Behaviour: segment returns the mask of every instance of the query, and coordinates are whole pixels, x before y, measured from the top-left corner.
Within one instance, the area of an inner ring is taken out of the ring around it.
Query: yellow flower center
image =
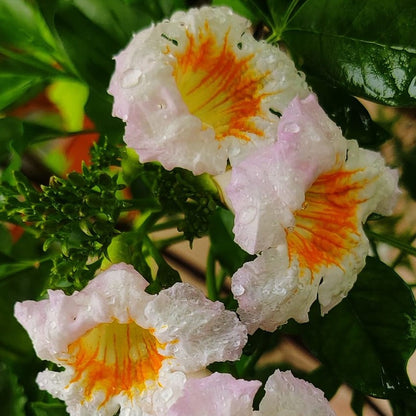
[[[73,367],[75,372],[71,382],[80,382],[84,388],[84,393],[86,400],[90,400],[95,392],[101,391],[105,393],[105,398],[101,405],[105,404],[112,396],[123,393],[132,398],[135,390],[142,391],[146,388],[146,381],[157,381],[160,368],[165,357],[158,352],[163,347],[148,329],[144,329],[133,322],[123,324],[116,321],[110,323],[102,323],[91,329],[78,339],[69,345],[68,350],[69,359],[62,360]]]
[[[218,44],[216,36],[211,32],[207,21],[196,37],[187,31],[188,44],[184,51],[179,53],[167,48],[166,52],[174,54],[177,60],[173,73],[178,88],[190,112],[202,121],[204,128],[214,128],[216,140],[220,140],[228,136],[233,136],[246,141],[250,140],[249,133],[263,137],[263,131],[258,128],[252,118],[255,116],[264,117],[261,110],[261,101],[267,94],[261,91],[263,85],[262,81],[269,73],[259,74],[251,67],[254,54],[249,55],[243,58],[238,58],[230,46],[227,33],[221,45]]]
[[[342,260],[359,244],[360,238],[359,224],[360,220],[357,216],[357,207],[364,201],[360,199],[360,192],[366,184],[365,182],[354,182],[353,177],[358,171],[336,171],[323,174],[316,180],[306,194],[303,208],[295,212],[296,223],[294,229],[286,231],[288,244],[289,256],[290,260],[296,258],[299,262],[303,275],[306,269],[310,269],[312,276],[324,266],[336,265],[342,269]]]

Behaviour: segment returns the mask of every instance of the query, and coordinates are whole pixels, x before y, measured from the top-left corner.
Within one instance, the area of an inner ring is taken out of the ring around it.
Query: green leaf
[[[145,12],[152,17],[153,21],[158,22],[165,18],[169,18],[175,10],[183,10],[187,8],[187,2],[184,0],[155,0],[150,2],[145,0],[123,0],[129,4],[132,9],[132,13],[141,13]]]
[[[322,365],[308,375],[307,375],[306,379],[310,382],[316,387],[320,389],[325,393],[325,397],[329,400],[335,395],[341,385],[340,381],[327,366]]]
[[[0,91],[2,92],[0,96],[0,111],[14,103],[35,86],[37,86],[43,83],[43,79],[40,77],[34,77],[33,75],[25,76],[16,75],[4,73],[0,73]]]
[[[130,39],[133,33],[146,26],[150,25],[151,19],[145,8],[141,7],[141,10],[135,10],[134,7],[120,0],[107,0],[104,2],[101,0],[74,0],[73,3],[82,13],[114,39],[118,41],[120,48],[125,46]]]
[[[236,13],[247,18],[253,23],[258,23],[263,17],[262,11],[259,6],[256,5],[254,1],[236,0],[213,0],[212,4],[215,6],[225,6],[229,7]],[[260,1],[256,4],[260,5],[264,2]]]
[[[68,414],[66,411],[66,406],[62,403],[51,403],[37,402],[33,402],[32,404],[31,402],[31,407],[35,415],[36,416],[67,416]]]
[[[368,0],[364,2],[360,0],[309,0],[303,4],[296,14],[288,23],[281,36],[306,72],[326,80],[332,84],[346,89],[350,94],[366,98],[384,104],[399,106],[410,106],[416,104],[416,44],[414,34],[416,7],[414,0]]]
[[[411,197],[416,201],[416,183],[415,179],[416,165],[416,148],[412,148],[412,149],[406,152],[401,152],[402,171],[401,180],[402,185],[408,190]]]
[[[0,413],[1,415],[20,416],[25,416],[24,406],[27,400],[24,394],[23,388],[19,384],[16,376],[5,364],[0,362]]]
[[[340,88],[330,85],[326,82],[313,77],[308,77],[307,80],[317,95],[320,103],[328,115],[342,130],[344,136],[349,139],[353,139],[357,140],[360,146],[371,149],[376,149],[387,140],[391,137],[382,127],[373,122],[366,108],[354,97],[353,97]]]
[[[234,234],[232,230],[234,223],[234,215],[228,210],[219,207],[210,219],[209,234],[212,246],[211,247],[213,253],[220,263],[223,268],[231,275],[252,257],[238,246],[234,241]]]
[[[322,362],[331,369],[335,376],[356,390],[364,394],[382,398],[414,397],[414,392],[407,375],[406,364],[416,345],[416,303],[412,292],[400,277],[390,268],[376,259],[368,257],[365,269],[359,274],[357,282],[346,298],[322,319],[316,303],[311,311],[309,324],[300,326],[300,335],[304,337],[304,341]]]
[[[362,393],[355,391],[354,390],[353,395],[351,402],[351,408],[353,409],[357,416],[363,416],[363,409],[365,402],[365,397]]]
[[[91,21],[76,8],[71,5],[61,10],[57,10],[55,17],[55,27],[67,54],[71,60],[81,79],[86,82],[89,86],[100,94],[102,99],[110,101],[109,96],[105,93],[109,83],[110,77],[114,69],[113,57],[119,49],[119,44],[103,30]]]
[[[54,40],[44,20],[33,2],[22,0],[2,0],[0,3],[0,45],[18,47],[27,50],[39,49],[45,52],[50,53],[54,51]]]
[[[25,363],[33,359],[33,349],[32,344],[26,332],[13,316],[13,310],[15,302],[30,299],[36,299],[43,290],[45,282],[47,278],[50,265],[43,263],[40,267],[35,268],[35,261],[31,262],[31,268],[26,264],[27,267],[19,269],[18,264],[23,264],[24,260],[16,260],[16,268],[15,266],[12,275],[4,266],[0,272],[0,344],[0,359],[12,363]],[[0,261],[4,264],[4,258]],[[4,274],[7,274],[7,279]]]

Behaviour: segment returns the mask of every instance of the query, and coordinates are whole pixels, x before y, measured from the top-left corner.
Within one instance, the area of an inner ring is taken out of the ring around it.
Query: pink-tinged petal
[[[232,169],[231,181],[226,190],[227,197],[231,202],[235,215],[234,233],[236,242],[249,253],[254,254],[271,247],[275,247],[285,240],[285,229],[294,225],[295,219],[293,213],[302,207],[305,199],[305,193],[320,173],[343,161],[345,157],[347,143],[338,127],[329,119],[318,104],[315,96],[311,95],[303,100],[296,98],[292,101],[282,115],[278,129],[278,141],[253,153]]]
[[[189,379],[185,385],[183,395],[167,412],[166,416],[253,416],[253,400],[256,392],[261,384],[259,381],[248,381],[235,379],[229,374],[219,373],[215,373],[207,377],[196,379]]]
[[[118,321],[123,323],[127,322],[132,318],[131,314],[135,315],[139,325],[147,326],[146,321],[140,318],[147,303],[151,300],[152,296],[143,291],[149,283],[134,270],[132,266],[125,264],[119,264],[113,266],[101,274],[99,278],[92,281],[80,292],[75,292],[72,296],[67,296],[61,290],[48,291],[49,299],[38,301],[28,301],[15,303],[15,315],[18,320],[25,328],[31,337],[36,353],[41,359],[55,361],[70,344],[99,323],[111,323],[116,316]],[[130,311],[126,309],[126,305],[130,305]]]
[[[167,344],[165,353],[175,355],[187,371],[195,371],[215,361],[235,360],[239,358],[247,339],[247,329],[238,319],[235,313],[225,310],[223,303],[209,301],[199,290],[188,284],[178,283],[172,287],[161,291],[157,297],[147,306],[145,313],[155,331],[155,334],[160,341]]]
[[[258,327],[271,330],[291,317],[301,322],[307,320],[307,312],[317,290],[322,313],[326,313],[346,296],[364,266],[369,247],[362,225],[372,212],[386,215],[391,213],[398,195],[397,172],[387,167],[380,154],[359,148],[356,141],[344,139],[339,130],[318,105],[315,97],[311,96],[304,100],[294,99],[281,118],[278,141],[271,146],[263,148],[232,169],[231,180],[226,191],[235,213],[234,233],[236,242],[249,253],[255,254],[263,252],[257,261],[245,266],[235,274],[232,289],[240,304],[239,311],[243,321],[248,323],[251,332]],[[268,307],[264,308],[259,280],[266,280],[264,294]],[[289,293],[284,295],[269,288],[284,286]],[[273,248],[279,248],[279,255],[270,255]],[[279,267],[273,266],[272,257],[278,260]],[[298,313],[292,305],[300,305]],[[256,315],[256,309],[266,312]]]
[[[114,97],[113,114],[126,122],[125,140],[128,145],[137,151],[141,162],[158,161],[167,169],[182,167],[190,170],[195,174],[205,173],[218,174],[225,171],[228,159],[234,164],[249,152],[274,140],[278,118],[270,109],[276,113],[282,111],[295,95],[308,95],[308,87],[291,60],[277,48],[264,42],[257,42],[249,32],[250,23],[227,8],[204,7],[175,13],[172,17],[135,35],[131,42],[116,58],[116,68],[108,90]]]
[[[305,323],[308,319],[308,313],[311,305],[316,299],[319,284],[319,280],[310,281],[310,279],[299,277],[299,265],[295,262],[289,263],[286,246],[280,245],[279,247],[266,250],[253,261],[245,263],[234,275],[232,279],[232,291],[239,304],[238,313],[241,319],[246,325],[250,334],[254,333],[259,328],[272,332],[292,318]]]
[[[113,266],[97,276],[81,291],[68,296],[59,291],[49,291],[49,298],[38,302],[28,301],[15,304],[15,316],[31,336],[36,352],[41,358],[49,360],[64,368],[61,372],[46,370],[37,376],[38,386],[65,401],[69,415],[85,416],[93,414],[112,415],[119,409],[121,415],[135,415],[140,416],[163,414],[180,396],[189,373],[204,369],[205,365],[215,360],[236,358],[246,338],[245,328],[232,312],[220,311],[218,305],[193,292],[186,284],[182,290],[180,283],[171,291],[162,291],[160,295],[150,295],[145,292],[148,282],[131,266],[122,263]],[[225,340],[224,327],[218,329],[208,323],[215,319],[223,320],[223,325],[234,325],[235,345]],[[199,352],[192,356],[193,348],[185,344],[193,341],[190,330],[196,335],[204,335],[203,342],[197,341]],[[188,325],[188,311],[199,307],[202,311],[195,311],[193,316],[202,318],[197,322]],[[147,317],[148,310],[159,316]],[[177,293],[178,299],[169,298]],[[221,351],[224,347],[231,351]],[[186,307],[187,301],[191,306]],[[217,354],[213,350],[216,346]]]
[[[322,391],[313,386],[312,384],[300,379],[294,377],[290,371],[282,372],[278,370],[270,376],[266,383],[265,388],[266,393],[260,404],[259,411],[254,413],[259,416],[287,416],[291,415],[314,416],[335,416],[335,412],[331,408]]]

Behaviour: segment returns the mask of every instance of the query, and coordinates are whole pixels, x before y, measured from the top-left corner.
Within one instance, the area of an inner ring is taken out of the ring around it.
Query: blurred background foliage
[[[222,301],[230,310],[237,307],[229,292],[229,278],[250,256],[233,243],[233,215],[222,204],[215,186],[207,175],[196,177],[181,168],[168,172],[156,163],[139,164],[137,157],[122,146],[123,122],[111,116],[112,98],[106,92],[114,67],[113,56],[126,46],[133,33],[178,11],[208,3],[201,1],[168,0],[0,0],[0,308],[0,413],[6,415],[53,416],[66,414],[64,405],[36,387],[35,375],[47,365],[36,358],[27,335],[12,316],[15,301],[44,298],[48,287],[70,293],[81,288],[91,279],[98,268],[110,262],[124,261],[133,264],[150,283],[149,291],[155,293],[181,279],[163,255],[168,246],[186,240],[191,246],[194,240],[208,235],[210,243],[205,280],[209,298]],[[348,298],[323,318],[314,306],[309,324],[290,323],[272,334],[258,331],[250,338],[240,362],[212,365],[212,370],[227,371],[239,377],[264,380],[277,368],[287,368],[288,362],[259,365],[260,358],[288,338],[319,360],[319,368],[309,373],[291,369],[323,390],[329,400],[343,383],[354,391],[351,407],[361,416],[369,395],[389,400],[395,416],[415,415],[416,396],[405,367],[416,346],[416,306],[413,294],[416,223],[414,212],[416,191],[416,42],[414,36],[416,5],[412,0],[212,0],[213,5],[226,5],[253,21],[254,35],[287,49],[318,96],[320,103],[349,139],[355,139],[364,147],[383,152],[389,164],[400,169],[403,193],[397,212],[392,218],[371,217],[365,228],[372,245],[372,254]],[[173,237],[155,238],[154,233],[174,229]]]

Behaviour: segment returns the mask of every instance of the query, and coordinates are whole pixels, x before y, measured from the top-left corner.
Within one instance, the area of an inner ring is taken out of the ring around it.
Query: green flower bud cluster
[[[0,219],[25,226],[39,238],[43,240],[43,249],[55,254],[51,285],[53,287],[81,288],[85,279],[89,279],[100,263],[113,237],[117,232],[115,226],[121,211],[123,202],[116,195],[125,186],[118,183],[118,174],[112,175],[94,166],[90,168],[84,165],[82,174],[77,172],[70,173],[66,179],[52,176],[48,185],[42,185],[37,190],[21,172],[15,172],[16,186],[2,185],[4,198],[0,205]]]

